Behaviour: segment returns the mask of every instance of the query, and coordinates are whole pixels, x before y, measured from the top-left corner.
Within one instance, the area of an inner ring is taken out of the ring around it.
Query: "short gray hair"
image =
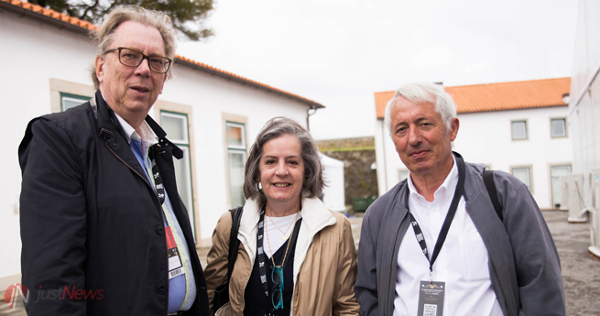
[[[97,46],[97,51],[96,56],[102,56],[112,42],[114,36],[114,32],[119,26],[125,22],[130,21],[139,23],[143,25],[154,27],[159,31],[164,43],[166,57],[174,61],[176,45],[175,40],[175,31],[170,17],[162,12],[149,10],[136,6],[126,6],[117,8],[110,12],[103,24],[90,32],[90,36]],[[99,90],[99,82],[93,65],[90,73],[94,84],[94,89]],[[167,74],[167,78],[172,78],[172,64]]]
[[[451,96],[447,93],[441,85],[430,83],[414,83],[404,85],[397,89],[392,99],[387,104],[385,111],[384,123],[391,135],[392,133],[391,111],[398,97],[403,97],[414,104],[423,103],[430,103],[435,105],[435,109],[441,116],[448,132],[451,128],[451,123],[453,118],[456,118],[457,113],[456,108]]]
[[[301,154],[304,165],[304,183],[301,195],[312,198],[321,196],[324,185],[323,170],[318,152],[317,145],[307,130],[293,120],[285,117],[274,117],[267,122],[260,132],[251,148],[245,167],[245,177],[243,189],[246,199],[255,199],[261,207],[266,201],[266,197],[264,193],[257,188],[257,183],[260,178],[260,173],[259,166],[263,151],[264,144],[270,140],[286,135],[291,135],[296,137],[299,141],[301,145]]]

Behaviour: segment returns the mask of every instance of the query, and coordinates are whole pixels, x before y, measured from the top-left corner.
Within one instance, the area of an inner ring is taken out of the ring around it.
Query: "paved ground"
[[[589,224],[569,224],[567,220],[568,213],[555,210],[550,211],[542,211],[555,241],[561,261],[566,300],[566,314],[570,316],[585,316],[600,315],[600,261],[594,259],[588,252],[587,248],[591,245]],[[349,217],[352,227],[356,245],[358,245],[362,216]],[[201,259],[205,265],[205,259],[205,251],[201,251]]]
[[[589,224],[569,224],[567,221],[568,213],[557,211],[544,211],[544,216],[548,224],[558,250],[561,261],[562,271],[567,307],[567,315],[587,316],[588,315],[600,315],[600,261],[594,259],[588,252],[587,248],[591,245]]]
[[[544,211],[543,213],[555,241],[561,260],[567,307],[567,316],[585,316],[600,315],[600,262],[591,257],[587,249],[590,244],[590,224],[569,224],[567,221],[568,213],[559,211]],[[357,245],[360,234],[361,216],[349,218]],[[5,304],[0,303],[0,315],[26,315],[21,311],[7,311]],[[206,264],[207,247],[199,251],[202,263]],[[4,298],[4,293],[0,291],[0,298]]]

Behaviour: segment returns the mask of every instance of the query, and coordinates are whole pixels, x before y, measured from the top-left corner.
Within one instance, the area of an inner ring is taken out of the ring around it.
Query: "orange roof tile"
[[[44,8],[38,5],[33,4],[17,0],[0,0],[0,2],[8,3],[16,7],[19,7],[47,17],[53,18],[88,30],[92,30],[96,28],[94,24],[57,12],[53,10]]]
[[[240,76],[193,60],[176,54],[175,62],[186,66],[220,76],[240,83],[249,85],[304,103],[314,108],[325,108],[322,104],[289,92]],[[36,13],[35,17],[42,18],[50,18],[56,21],[61,21],[71,26],[87,31],[95,29],[97,26],[93,24],[59,12],[26,2],[15,0],[0,0],[0,6],[4,3],[30,11]]]
[[[448,87],[444,88],[452,97],[456,105],[458,113],[466,113],[509,110],[535,108],[557,106],[568,106],[562,99],[564,94],[570,92],[570,77],[562,78],[496,83],[472,85]],[[385,92],[375,92],[375,101],[377,118],[381,120],[384,116],[387,103],[393,96],[396,91],[387,91]]]

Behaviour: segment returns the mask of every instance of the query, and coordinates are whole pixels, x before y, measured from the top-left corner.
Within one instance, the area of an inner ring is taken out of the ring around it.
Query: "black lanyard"
[[[158,153],[160,145],[157,144],[149,147],[149,156],[154,163],[152,167],[152,175],[151,175],[154,179],[154,186],[161,205],[165,202],[165,192],[163,183],[162,179],[160,175],[159,169],[156,163],[156,159],[155,158]],[[145,166],[142,167],[146,168]]]
[[[452,221],[457,209],[460,200],[463,194],[465,177],[465,165],[461,155],[456,155],[456,160],[458,164],[459,177],[452,202],[445,219],[436,243],[434,249],[431,259],[429,257],[426,243],[423,234],[417,221],[409,210],[411,221],[415,235],[421,247],[423,252],[430,264],[429,269],[431,278],[432,268],[434,263],[437,258],[448,233]],[[405,204],[408,210],[409,207],[408,201],[409,199],[409,190],[406,191]]]
[[[266,297],[269,299],[269,292],[267,280],[267,275],[266,264],[267,260],[264,251],[264,226],[265,208],[263,207],[260,214],[260,219],[258,224],[257,235],[257,259],[259,266],[259,273],[262,286]],[[292,244],[289,244],[289,249],[293,249],[296,242],[299,229],[301,221],[299,218],[296,222],[292,235],[289,238],[287,242]],[[285,260],[287,261],[282,262],[282,267],[284,271],[289,260]],[[272,314],[273,306],[269,301],[269,305],[268,303],[270,313],[268,314]],[[274,252],[270,255],[273,256]],[[283,278],[283,273],[281,277]],[[284,293],[279,293],[282,295]]]

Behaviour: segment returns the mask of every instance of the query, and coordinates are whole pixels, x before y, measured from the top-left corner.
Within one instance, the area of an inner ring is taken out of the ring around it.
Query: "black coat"
[[[166,315],[168,303],[168,275],[167,248],[161,206],[157,196],[145,177],[144,172],[129,146],[116,116],[97,91],[95,98],[97,109],[89,102],[64,112],[43,116],[30,121],[19,149],[19,156],[23,179],[20,199],[22,252],[22,282],[29,290],[27,309],[28,315]],[[181,156],[181,150],[167,140],[165,132],[148,116],[146,120],[159,138],[160,150],[155,159],[175,213],[188,245],[198,293],[193,306],[185,315],[208,315],[208,299],[205,279],[196,251],[188,214],[177,190],[172,155]]]

